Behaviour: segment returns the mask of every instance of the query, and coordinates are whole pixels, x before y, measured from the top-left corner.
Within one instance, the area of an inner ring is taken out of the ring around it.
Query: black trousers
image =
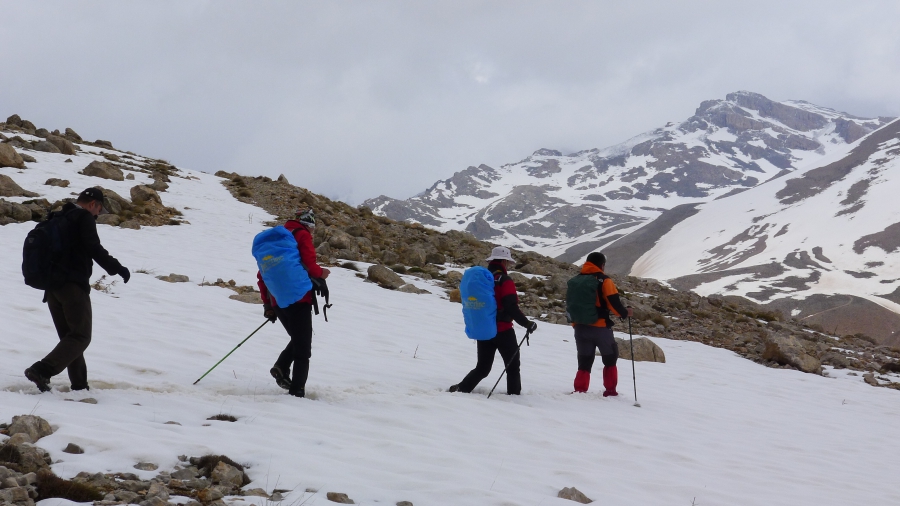
[[[477,341],[477,365],[459,384],[459,391],[469,393],[476,387],[479,382],[489,375],[494,360],[495,352],[499,351],[507,368],[507,394],[518,395],[521,391],[520,356],[517,352],[518,344],[514,329],[510,329],[499,333],[493,339]]]
[[[275,364],[288,376],[293,363],[293,374],[291,378],[291,393],[305,389],[309,371],[309,360],[311,356],[312,330],[312,305],[298,302],[284,308],[275,308],[276,315],[290,337],[290,341],[278,358]]]
[[[83,354],[90,343],[92,330],[92,308],[89,294],[72,282],[59,288],[45,291],[45,298],[60,341],[49,354],[33,366],[41,374],[49,378],[67,370],[72,389],[76,390],[88,388],[86,363]]]

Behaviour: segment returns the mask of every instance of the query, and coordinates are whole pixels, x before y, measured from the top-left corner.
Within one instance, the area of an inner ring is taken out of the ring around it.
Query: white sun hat
[[[486,259],[487,261],[496,260],[506,260],[514,262],[509,249],[505,247],[497,247],[493,248],[491,256]]]

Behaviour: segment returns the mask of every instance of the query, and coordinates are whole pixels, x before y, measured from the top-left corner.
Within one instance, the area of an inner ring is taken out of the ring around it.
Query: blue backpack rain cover
[[[460,285],[460,292],[466,333],[469,338],[477,340],[486,340],[494,338],[497,334],[497,306],[495,296],[495,286],[494,277],[488,269],[478,266],[467,269],[464,273]]]
[[[259,270],[268,290],[275,298],[279,307],[284,308],[302,299],[312,288],[312,283],[306,270],[302,265],[296,241],[291,231],[282,226],[278,226],[259,233],[254,238],[252,249],[252,253],[257,262]]]

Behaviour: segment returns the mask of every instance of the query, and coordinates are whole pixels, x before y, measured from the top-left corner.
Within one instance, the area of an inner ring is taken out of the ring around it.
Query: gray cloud
[[[896,1],[849,3],[837,1],[799,2],[219,2],[0,2],[3,64],[0,74],[0,114],[18,113],[45,128],[73,127],[85,137],[109,139],[122,148],[165,158],[181,166],[213,172],[220,169],[273,176],[283,173],[294,183],[353,202],[381,194],[404,198],[469,165],[515,162],[541,146],[569,151],[608,146],[650,129],[689,116],[700,101],[745,88],[777,100],[802,99],[860,115],[900,115],[900,39],[895,28],[900,6]]]

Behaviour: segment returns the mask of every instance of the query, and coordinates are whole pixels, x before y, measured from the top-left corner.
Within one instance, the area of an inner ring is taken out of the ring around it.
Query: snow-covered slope
[[[46,418],[59,429],[38,443],[52,453],[55,473],[68,478],[81,471],[129,471],[146,478],[156,474],[131,468],[137,461],[151,461],[170,469],[179,454],[222,453],[250,466],[251,487],[293,489],[282,504],[326,504],[325,491],[345,492],[359,504],[392,504],[403,499],[418,505],[568,505],[555,495],[561,487],[575,486],[598,502],[622,505],[673,504],[896,504],[900,499],[894,463],[900,447],[891,421],[900,416],[896,391],[866,386],[859,377],[830,369],[831,378],[763,367],[725,351],[696,343],[657,339],[669,362],[636,364],[639,408],[635,408],[629,362],[620,362],[620,398],[604,398],[597,392],[568,396],[576,364],[571,328],[543,323],[523,353],[523,396],[484,396],[501,371],[499,359],[490,377],[471,395],[444,392],[475,364],[475,347],[464,335],[459,306],[436,296],[385,290],[337,267],[329,279],[334,304],[327,323],[316,317],[308,400],[288,397],[266,373],[288,338],[280,327],[267,325],[197,386],[191,383],[262,322],[261,307],[228,299],[232,291],[197,284],[217,277],[251,285],[255,272],[248,245],[270,215],[233,199],[215,176],[184,170],[196,179],[173,178],[164,202],[183,210],[187,225],[129,230],[101,225],[99,234],[107,248],[133,270],[186,274],[192,282],[170,284],[136,272],[129,283],[93,292],[94,336],[86,354],[92,391],[67,393],[65,374],[53,379],[54,392],[41,395],[22,375],[23,369],[44,355],[57,340],[41,295],[20,281],[21,245],[32,223],[0,226],[0,279],[4,294],[0,309],[0,420],[30,412]],[[97,181],[74,176],[83,153],[68,165],[62,155],[46,155],[25,170],[0,169],[26,188],[53,199]],[[63,190],[40,185],[49,176],[72,178],[73,187]],[[237,416],[237,423],[206,421],[219,412]],[[71,441],[86,449],[80,456],[60,452]],[[244,497],[242,502],[226,497],[228,504],[265,504],[262,498]],[[90,397],[98,404],[64,401]],[[49,499],[40,506],[63,504]]]
[[[868,326],[871,335],[885,341],[900,333],[900,294],[900,208],[895,204],[900,188],[900,121],[896,121],[788,177],[779,178],[727,199],[702,204],[698,213],[677,224],[634,264],[631,275],[669,280],[676,286],[704,294],[715,293],[743,295],[760,302],[768,302],[825,326],[849,331]]]
[[[679,205],[705,202],[729,196],[827,157],[884,123],[886,119],[859,118],[800,101],[775,102],[752,92],[735,92],[720,100],[703,101],[693,116],[679,124],[672,123],[609,148],[589,150],[567,155],[543,148],[521,161],[494,169],[484,165],[469,168],[437,183],[420,195],[402,201],[383,196],[365,201],[375,212],[399,220],[417,221],[442,230],[468,230],[479,238],[536,251],[572,262],[657,218],[662,213]]]

